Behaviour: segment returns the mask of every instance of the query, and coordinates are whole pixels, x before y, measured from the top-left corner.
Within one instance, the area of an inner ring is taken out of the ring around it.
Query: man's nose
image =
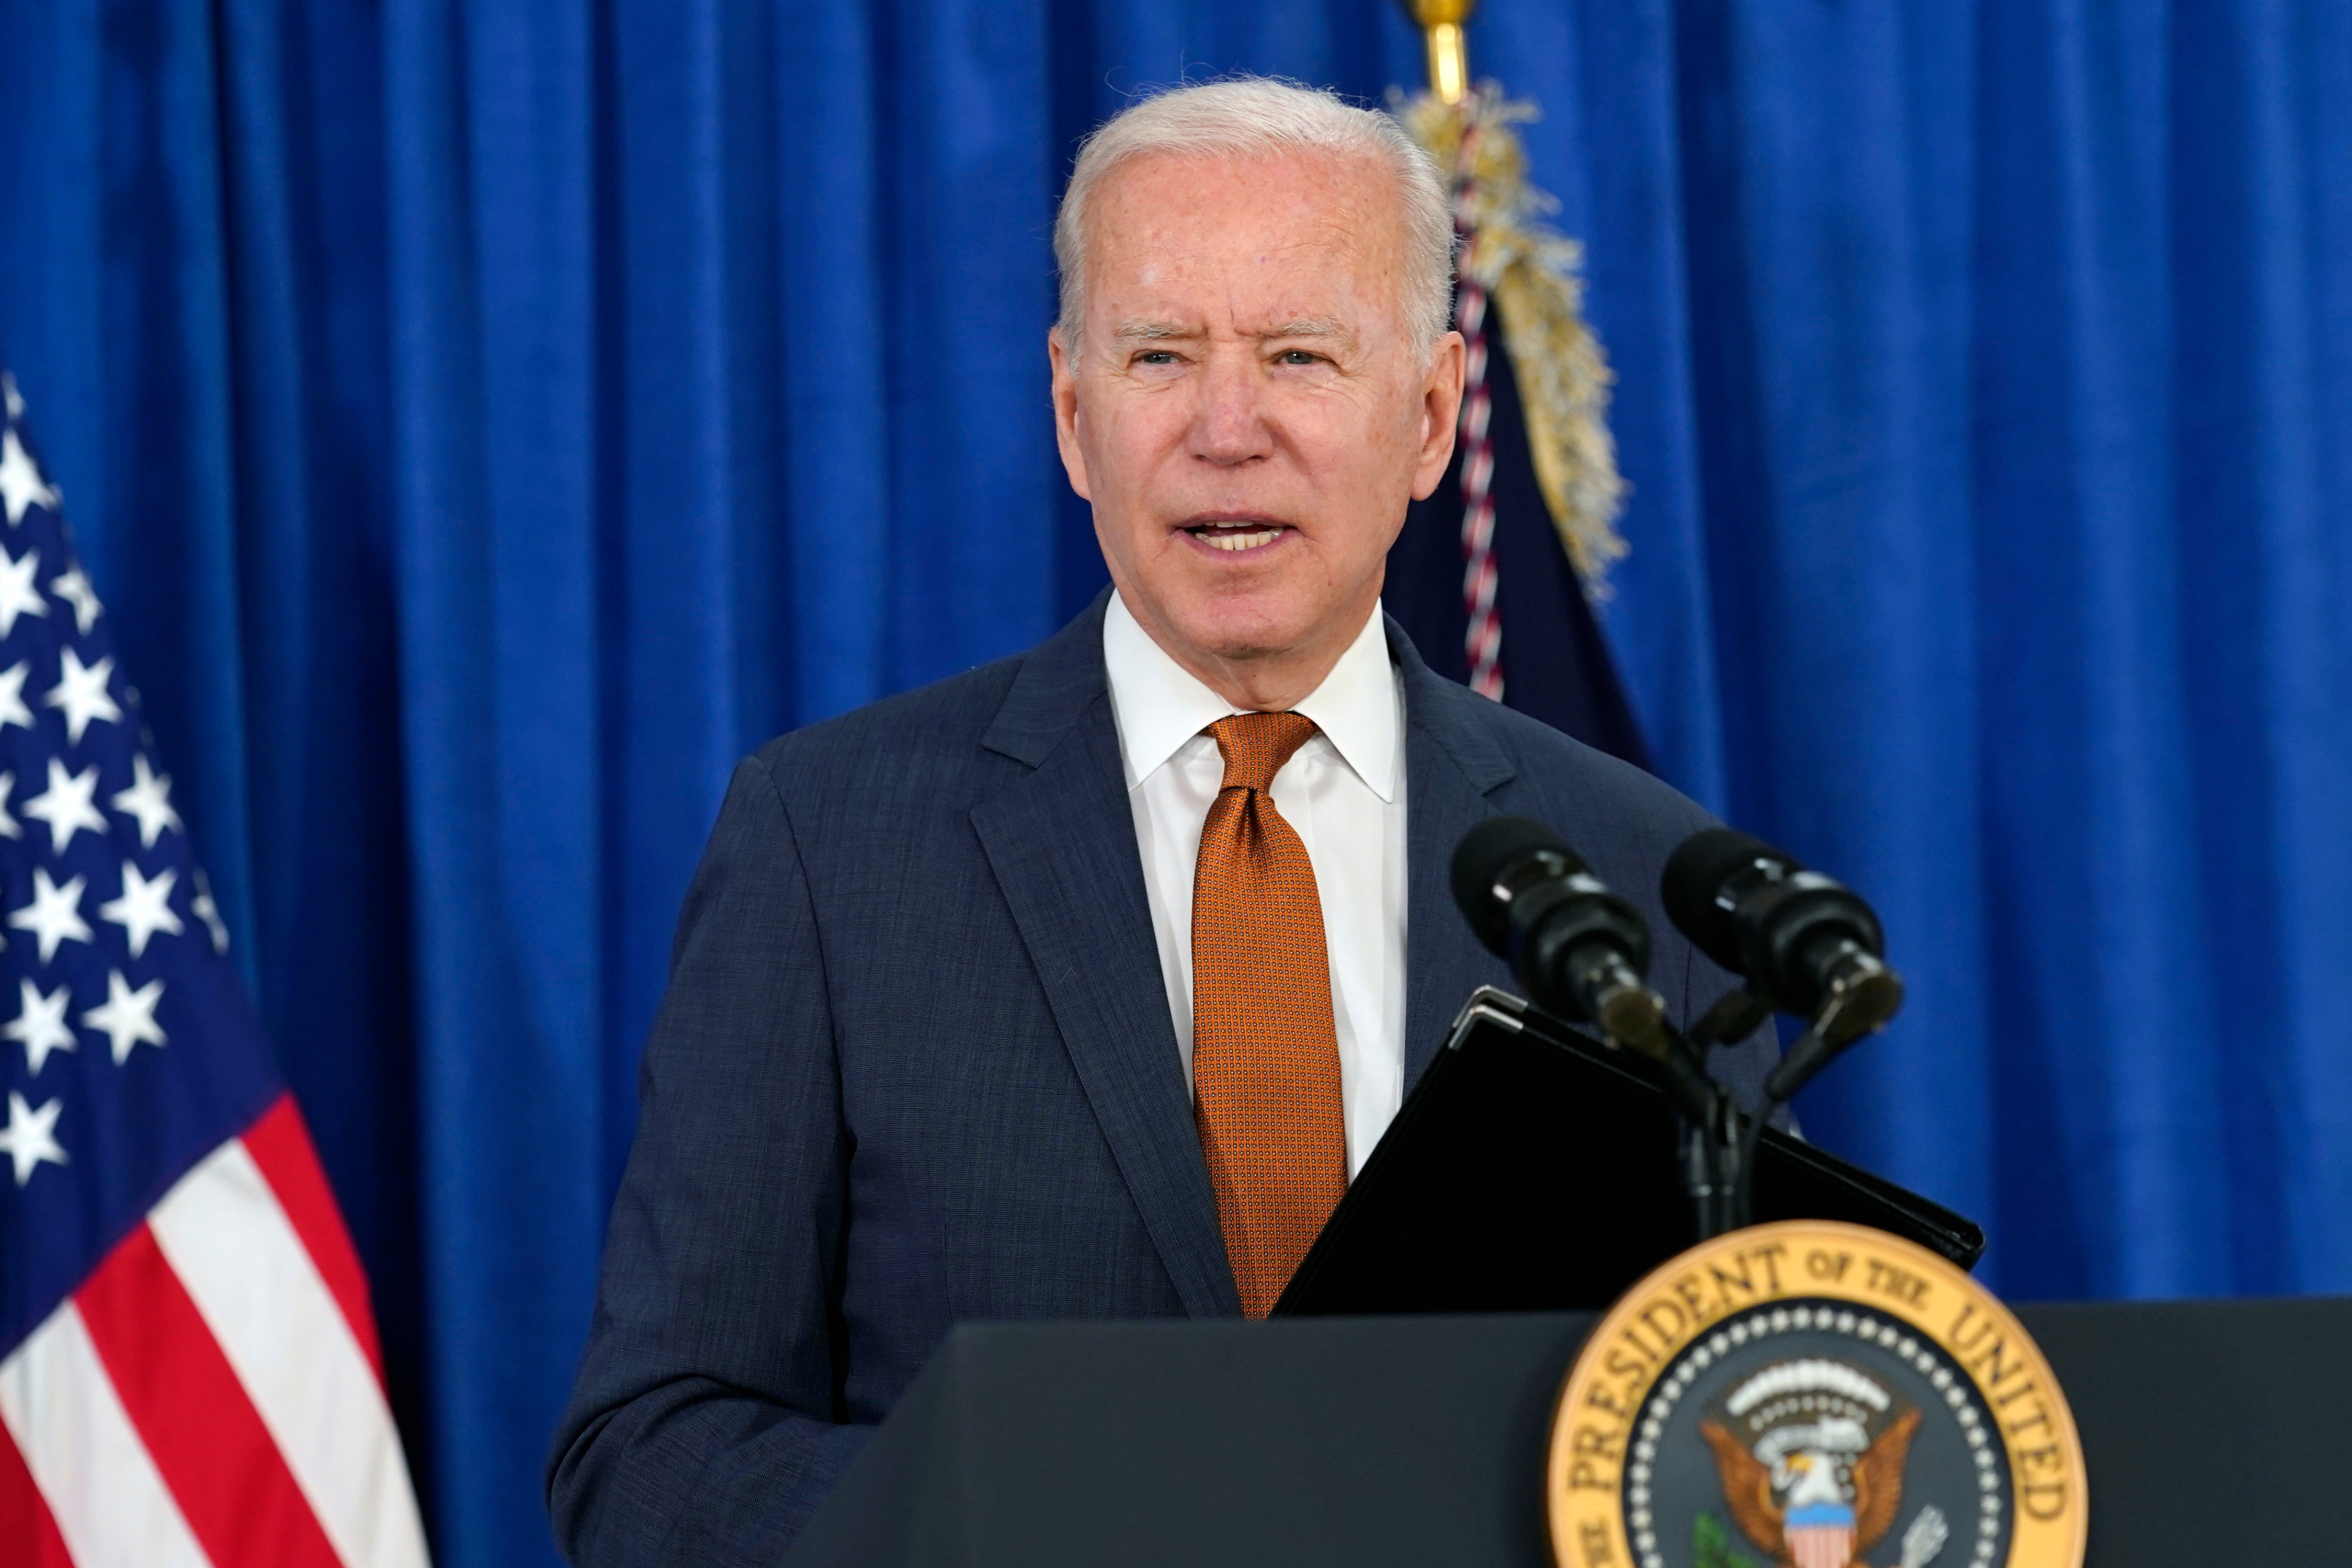
[[[1195,458],[1224,468],[1237,467],[1269,455],[1272,444],[1264,416],[1261,379],[1250,355],[1213,353],[1205,366],[1192,441]]]

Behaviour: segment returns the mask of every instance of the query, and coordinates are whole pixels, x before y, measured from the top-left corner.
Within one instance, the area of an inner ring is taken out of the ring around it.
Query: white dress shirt
[[[1328,676],[1297,709],[1318,727],[1272,781],[1273,803],[1307,850],[1318,887],[1328,947],[1349,1171],[1352,1178],[1397,1111],[1402,1096],[1407,869],[1402,679],[1390,661],[1378,608]],[[1223,756],[1205,726],[1240,711],[1188,672],[1153,641],[1114,592],[1104,622],[1104,654],[1151,917],[1174,1029],[1190,1082],[1192,1049],[1192,911],[1198,851],[1207,811],[1223,786]]]

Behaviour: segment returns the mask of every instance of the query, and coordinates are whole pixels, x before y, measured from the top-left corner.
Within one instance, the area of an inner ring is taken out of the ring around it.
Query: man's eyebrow
[[[1182,341],[1197,339],[1203,335],[1198,328],[1162,319],[1126,318],[1115,325],[1114,337],[1121,342]],[[1354,334],[1347,325],[1334,317],[1299,317],[1281,323],[1261,335],[1262,341],[1298,338],[1353,341]]]
[[[1200,336],[1197,331],[1170,321],[1129,318],[1118,322],[1114,334],[1120,341],[1153,341],[1187,339]]]
[[[1267,336],[1276,339],[1300,337],[1346,339],[1353,335],[1345,324],[1333,318],[1307,317],[1295,319],[1274,329]]]

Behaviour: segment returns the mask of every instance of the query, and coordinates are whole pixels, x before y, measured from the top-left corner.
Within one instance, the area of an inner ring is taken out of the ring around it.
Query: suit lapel
[[[1404,1085],[1408,1095],[1433,1058],[1462,1003],[1481,984],[1508,983],[1505,966],[1481,945],[1453,904],[1449,869],[1454,848],[1467,830],[1496,809],[1487,796],[1514,774],[1513,763],[1492,736],[1487,700],[1428,670],[1393,619],[1388,629],[1391,655],[1403,676],[1406,716],[1408,879],[1406,1009]]]
[[[1104,598],[1027,658],[982,744],[1032,770],[974,808],[971,817],[1037,973],[1097,1120],[1187,1311],[1198,1317],[1239,1312],[1168,1009],[1100,651]],[[1505,980],[1504,966],[1480,945],[1453,907],[1448,873],[1453,848],[1466,830],[1496,809],[1487,796],[1514,774],[1512,760],[1494,738],[1485,699],[1429,671],[1392,619],[1386,629],[1405,688],[1408,868],[1405,1084],[1408,1094],[1433,1057],[1455,1012],[1476,986]]]
[[[1101,599],[1093,609],[1028,657],[983,744],[1034,769],[974,808],[971,817],[1030,955],[1098,1124],[1189,1314],[1237,1315],[1240,1306],[1227,1261],[1169,1012],[1100,653]]]

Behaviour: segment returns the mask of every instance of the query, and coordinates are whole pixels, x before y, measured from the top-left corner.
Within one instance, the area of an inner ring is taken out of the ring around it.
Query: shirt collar
[[[1213,722],[1240,711],[1185,669],[1150,637],[1114,591],[1104,617],[1104,656],[1128,784],[1130,790],[1167,763],[1185,743]],[[1394,803],[1400,727],[1400,699],[1378,606],[1324,681],[1295,710],[1313,721],[1350,769],[1384,802]]]

